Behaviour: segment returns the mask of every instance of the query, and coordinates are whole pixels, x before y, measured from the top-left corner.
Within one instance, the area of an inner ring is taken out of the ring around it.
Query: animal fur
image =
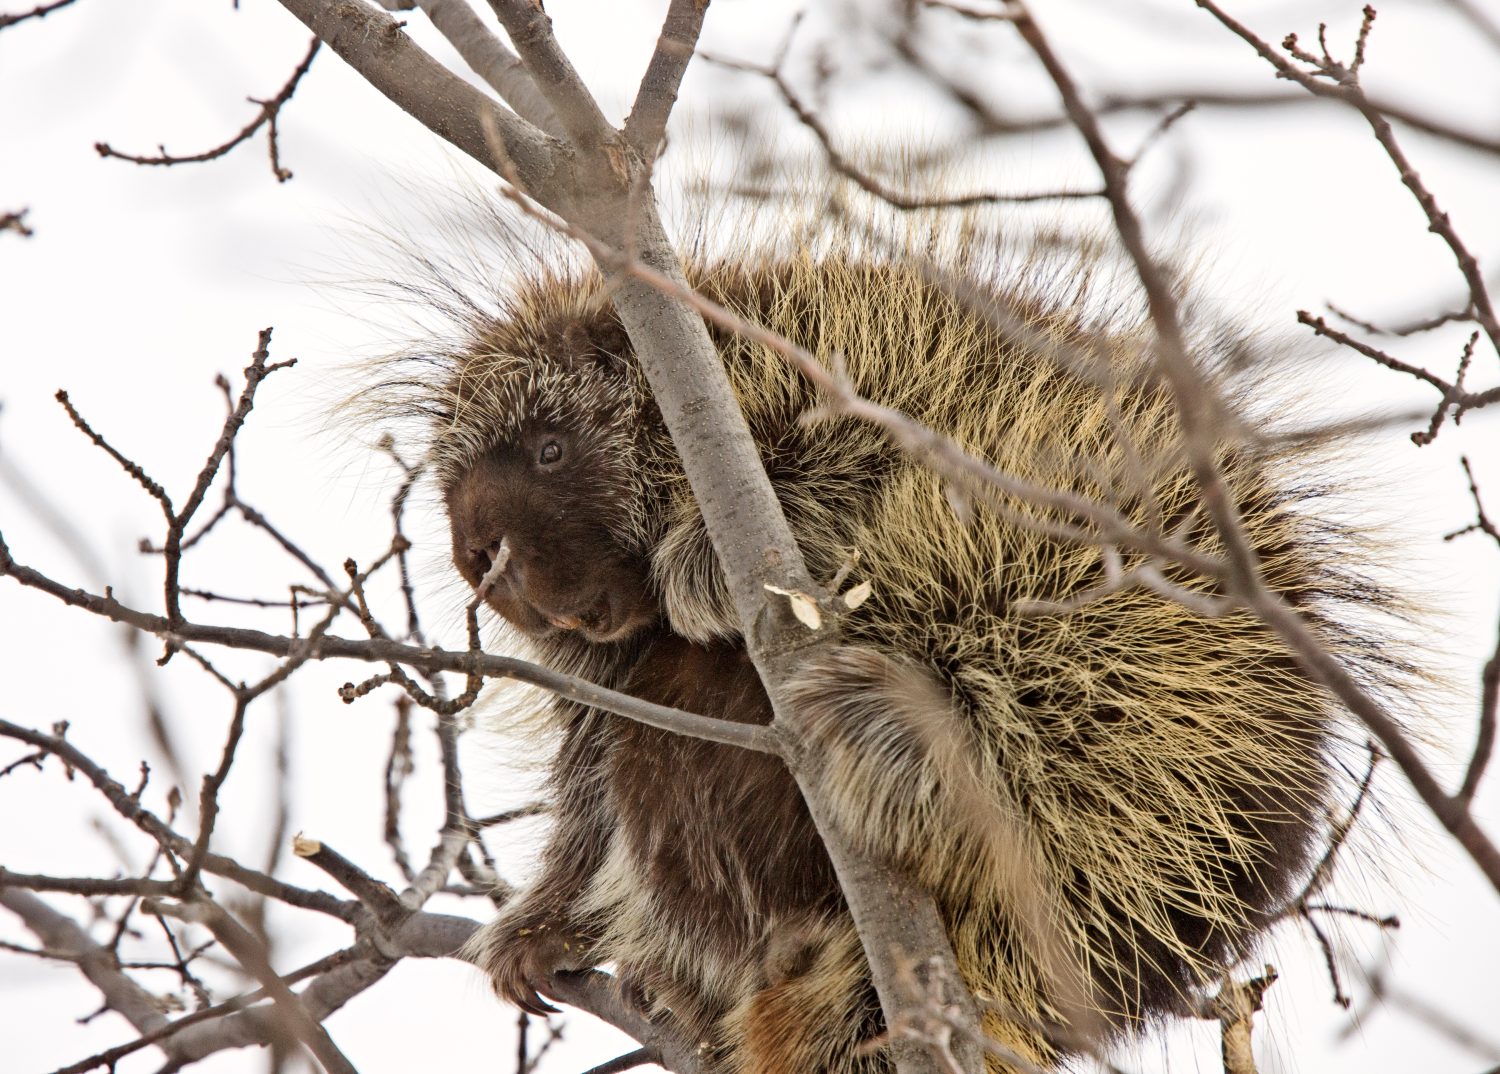
[[[1135,589],[1047,612],[1104,581],[1100,549],[1046,534],[1054,515],[1022,502],[976,503],[960,518],[938,476],[853,419],[805,421],[816,395],[777,355],[711,327],[761,457],[814,577],[828,580],[852,554],[874,594],[847,618],[845,647],[805,669],[794,692],[816,733],[837,824],[865,850],[909,871],[937,897],[965,982],[986,1001],[985,1027],[1001,1043],[1043,1066],[1065,1053],[1080,998],[1112,1033],[1187,1010],[1272,924],[1318,851],[1332,803],[1338,715],[1270,633],[1243,613],[1212,620],[1150,591]],[[389,382],[375,396],[428,417],[429,455],[450,515],[456,566],[477,585],[502,537],[512,558],[490,604],[524,631],[541,661],[646,699],[729,720],[763,723],[771,718],[704,525],[603,281],[589,271],[552,265],[511,286],[496,311],[470,314],[457,345],[432,350],[439,374]],[[672,735],[556,699],[548,715],[562,742],[550,770],[555,822],[537,881],[484,930],[474,949],[502,996],[542,1011],[536,987],[552,969],[611,963],[654,1010],[700,1040],[725,1074],[880,1071],[888,1060],[861,1045],[882,1028],[857,936],[795,784],[775,759]],[[1138,319],[1106,310],[1063,271],[1004,278],[977,254],[939,256],[1025,323],[1024,333],[996,327],[897,257],[846,249],[793,249],[690,264],[689,277],[708,297],[822,355],[839,355],[858,391],[954,438],[1007,473],[1107,502],[1137,522],[1180,530],[1209,553],[1217,546],[1180,452],[1171,398],[1149,377]],[[1344,607],[1385,598],[1359,576],[1354,540],[1307,511],[1321,479],[1313,453],[1225,443],[1220,460],[1270,584],[1312,619],[1325,643],[1368,680],[1384,674]],[[1219,376],[1228,346],[1209,337],[1197,347],[1204,371]],[[564,455],[551,471],[535,462],[550,439]],[[1038,354],[1039,337],[1073,355],[1071,364]]]

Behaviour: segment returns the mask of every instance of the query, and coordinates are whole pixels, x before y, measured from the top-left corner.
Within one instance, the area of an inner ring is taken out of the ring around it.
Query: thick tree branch
[[[798,749],[799,715],[783,698],[800,662],[816,651],[838,644],[834,628],[812,633],[792,616],[787,601],[766,602],[767,587],[816,594],[821,589],[811,580],[700,315],[689,306],[636,277],[624,278],[613,300],[642,363],[726,575],[748,647],[775,709],[775,728],[787,738],[786,757],[829,854],[865,948],[873,983],[890,1020],[901,1011],[900,962],[903,957],[930,957],[959,1021],[970,1028],[978,1025],[976,1009],[958,974],[947,934],[931,896],[887,867],[877,867],[849,847],[824,806],[820,759]],[[662,231],[653,198],[644,197],[637,203],[599,212],[583,225],[616,247],[635,251],[635,259],[676,286],[686,287],[680,264]],[[909,1042],[892,1042],[900,1074],[939,1071],[940,1057]],[[977,1030],[960,1034],[958,1062],[963,1070],[978,1071],[981,1061]],[[622,212],[630,234],[621,233]]]
[[[552,33],[551,22],[540,3],[529,0],[490,0],[490,4],[541,92],[560,121],[572,144],[586,153],[603,149],[614,144],[618,138]],[[624,161],[615,163],[623,175]]]
[[[694,54],[709,0],[671,0],[657,45],[638,89],[634,104],[624,126],[625,137],[642,161],[653,161],[666,132],[667,123],[676,101],[681,80]]]
[[[446,69],[412,41],[389,15],[361,4],[328,0],[281,0],[281,4],[391,101],[436,134],[487,167],[494,167],[494,157],[485,133],[486,121],[498,132],[510,161],[528,189],[545,189],[556,183],[556,143],[541,131]]]
[[[561,137],[563,133],[561,126],[519,57],[498,38],[475,13],[468,0],[381,0],[382,6],[393,11],[420,8],[471,69],[485,81],[519,116],[550,136]]]

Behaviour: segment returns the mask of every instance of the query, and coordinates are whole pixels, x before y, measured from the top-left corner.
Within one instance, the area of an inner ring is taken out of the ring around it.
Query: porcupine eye
[[[545,466],[552,466],[561,461],[563,454],[562,445],[556,440],[547,440],[540,449],[537,458],[539,464]]]

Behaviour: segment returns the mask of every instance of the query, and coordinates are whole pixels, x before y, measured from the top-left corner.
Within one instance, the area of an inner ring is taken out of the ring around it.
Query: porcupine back
[[[1268,631],[1245,612],[1214,618],[1141,588],[1054,609],[1106,582],[1099,548],[1055,539],[1033,524],[1064,519],[1016,500],[956,511],[942,479],[855,420],[802,422],[816,401],[779,356],[715,331],[739,400],[815,578],[826,579],[856,551],[855,580],[869,580],[873,594],[845,623],[846,640],[930,669],[965,727],[959,758],[934,747],[921,708],[890,718],[904,700],[879,689],[884,673],[837,659],[800,695],[822,714],[836,819],[872,853],[894,855],[942,898],[959,964],[971,986],[1037,1025],[1057,1024],[1056,968],[1039,965],[1012,910],[1016,846],[1006,837],[987,847],[986,825],[1025,832],[1024,865],[1038,874],[1028,896],[1077,953],[1099,1010],[1116,1025],[1183,1008],[1187,997],[1218,984],[1225,968],[1274,917],[1303,876],[1328,810],[1337,712]],[[1139,324],[1092,324],[1085,293],[1054,277],[1011,286],[1002,303],[1020,322],[1020,340],[990,326],[911,267],[823,258],[754,267],[720,265],[704,271],[697,285],[735,310],[823,356],[839,355],[857,391],[955,439],[1005,473],[1113,506],[1135,523],[1181,532],[1207,555],[1220,551],[1184,458],[1170,394],[1148,376],[1147,335]],[[1313,618],[1325,644],[1376,683],[1383,674],[1377,643],[1345,623],[1339,609],[1388,598],[1350,566],[1362,552],[1353,535],[1303,509],[1330,481],[1316,450],[1269,452],[1225,445],[1219,458],[1269,585]],[[735,624],[726,598],[707,616],[701,602],[717,572],[685,489],[676,490],[672,526],[653,548],[675,630],[706,638]],[[997,1025],[998,1036],[1033,1054],[1036,1042]],[[977,786],[962,796],[939,789],[967,778]],[[1063,360],[1038,356],[1038,341],[1059,347]],[[1211,377],[1220,355],[1198,353]],[[969,263],[966,279],[992,284]],[[688,592],[674,613],[673,585]]]
[[[1002,1042],[1044,1061],[1054,1052],[1040,1029],[1067,1019],[1056,968],[1034,950],[1037,917],[1088,983],[1087,1001],[1115,1028],[1185,1007],[1187,997],[1213,984],[1274,917],[1305,872],[1329,806],[1337,716],[1269,632],[1242,613],[1212,618],[1143,588],[1058,607],[1106,581],[1100,549],[1047,533],[1061,518],[1019,500],[975,500],[959,513],[938,476],[853,419],[804,420],[817,398],[778,355],[710,326],[753,436],[814,577],[827,580],[853,555],[873,594],[843,624],[851,650],[810,672],[798,690],[816,719],[837,821],[869,851],[895,860],[937,893],[966,983],[993,1002],[986,1025]],[[1135,522],[1182,533],[1210,554],[1217,548],[1182,455],[1171,397],[1148,375],[1147,336],[1135,318],[1101,309],[1078,280],[1052,271],[1004,281],[969,256],[941,266],[995,299],[1015,322],[1001,327],[897,258],[823,249],[689,265],[690,280],[711,298],[821,355],[838,357],[857,391],[955,439],[1004,472],[1109,504]],[[552,405],[560,415],[609,414],[610,483],[622,508],[609,522],[618,544],[644,554],[671,633],[698,644],[738,643],[738,621],[686,481],[598,277],[553,269],[518,287],[499,318],[479,318],[455,354],[432,450],[441,473],[457,474],[521,412]],[[1340,559],[1357,543],[1302,508],[1324,483],[1315,452],[1225,444],[1219,459],[1269,583],[1309,616],[1330,648],[1372,683],[1384,675],[1378,644],[1349,624],[1343,605],[1386,598]],[[621,964],[670,962],[681,976],[696,956],[660,915],[630,909],[645,897],[620,880],[622,864],[590,897],[603,951]],[[786,999],[828,1020],[860,1017],[869,989],[851,924],[837,919]],[[752,990],[766,987],[756,951],[740,966],[703,975],[724,1049],[767,1029]],[[621,684],[630,649],[551,637],[539,645],[544,660]],[[851,1066],[854,1039],[772,1042],[806,1069]],[[557,358],[589,351],[624,360],[602,373]],[[1209,339],[1196,356],[1211,377],[1227,345]],[[911,671],[916,682],[894,682],[872,653]],[[1030,877],[1018,912],[1017,853]]]

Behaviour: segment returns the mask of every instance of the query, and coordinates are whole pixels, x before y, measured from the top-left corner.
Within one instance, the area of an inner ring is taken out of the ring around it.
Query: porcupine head
[[[574,631],[590,644],[621,639],[657,616],[648,583],[649,535],[646,530],[646,492],[651,470],[642,455],[653,432],[648,412],[655,412],[637,367],[624,357],[628,345],[621,329],[585,332],[580,324],[597,317],[606,300],[542,278],[514,297],[515,310],[509,320],[490,322],[456,366],[448,387],[449,419],[436,428],[431,454],[450,518],[453,560],[463,578],[477,588],[503,556],[487,591],[487,601],[503,618],[534,640]]]

